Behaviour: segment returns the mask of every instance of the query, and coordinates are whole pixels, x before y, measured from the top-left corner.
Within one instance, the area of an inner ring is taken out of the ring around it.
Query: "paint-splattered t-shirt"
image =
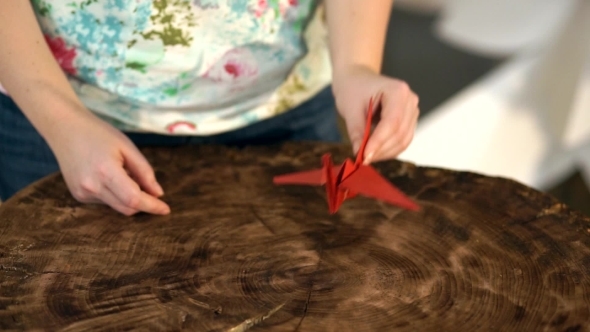
[[[83,102],[94,112],[120,129],[131,131],[146,131],[167,134],[209,135],[236,129],[286,111],[310,98],[329,84],[331,73],[322,8],[313,0],[54,0],[32,0],[47,42]]]

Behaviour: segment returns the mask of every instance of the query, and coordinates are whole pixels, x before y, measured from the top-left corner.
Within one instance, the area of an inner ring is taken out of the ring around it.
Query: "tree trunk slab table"
[[[374,168],[420,204],[422,209],[416,213],[361,196],[346,201],[335,215],[329,215],[323,187],[273,185],[274,175],[320,167],[321,154],[330,151],[338,163],[351,153],[348,146],[322,144],[290,143],[278,146],[238,149],[203,146],[144,150],[166,192],[164,197],[173,211],[168,217],[139,214],[128,218],[102,205],[82,205],[72,198],[59,174],[47,177],[25,189],[0,206],[0,328],[4,330],[45,330],[78,331],[108,330],[201,331],[587,331],[590,327],[590,220],[544,194],[507,179],[488,177],[471,173],[421,167],[398,161],[378,162]]]

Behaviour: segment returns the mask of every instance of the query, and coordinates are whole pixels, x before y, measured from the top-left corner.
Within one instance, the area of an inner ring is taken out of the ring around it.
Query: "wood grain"
[[[396,161],[376,164],[378,170],[423,206],[420,212],[408,212],[361,196],[345,202],[336,216],[328,213],[323,188],[272,185],[273,175],[317,167],[322,154],[330,149],[338,162],[349,154],[348,146],[312,144],[288,144],[280,146],[242,149],[199,147],[144,150],[166,191],[165,200],[172,206],[171,216],[138,215],[127,218],[106,207],[82,205],[72,199],[59,175],[50,176],[22,191],[0,207],[0,328],[7,330],[46,330],[79,331],[137,329],[159,331],[522,331],[587,331],[590,327],[590,221],[549,196],[509,180],[468,173],[420,167]]]

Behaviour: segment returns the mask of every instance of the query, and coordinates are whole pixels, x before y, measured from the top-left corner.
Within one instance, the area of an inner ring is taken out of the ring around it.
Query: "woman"
[[[175,0],[145,1],[93,0],[63,1],[37,0],[33,1],[3,1],[0,5],[0,82],[5,92],[0,98],[0,190],[3,201],[30,182],[60,169],[73,196],[81,202],[107,204],[127,216],[141,211],[156,214],[167,214],[171,210],[160,198],[163,194],[152,169],[136,146],[195,143],[252,144],[301,139],[334,141],[339,139],[334,104],[345,121],[353,147],[357,149],[364,127],[364,114],[370,98],[383,92],[381,119],[368,143],[366,157],[367,162],[393,158],[409,145],[418,116],[418,98],[404,82],[380,75],[382,51],[392,0],[373,0],[370,7],[354,0],[327,0],[320,4],[312,0]]]

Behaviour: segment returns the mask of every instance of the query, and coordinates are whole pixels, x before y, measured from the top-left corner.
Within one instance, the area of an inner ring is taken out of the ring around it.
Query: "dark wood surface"
[[[0,206],[0,330],[80,330],[294,331],[587,331],[590,325],[590,221],[548,196],[511,181],[474,174],[419,167],[396,161],[376,164],[378,170],[422,205],[421,212],[404,211],[361,196],[345,202],[336,215],[329,215],[322,187],[273,186],[272,175],[319,167],[321,154],[331,149],[338,163],[350,153],[348,146],[293,144],[284,146],[215,152],[209,147],[144,150],[156,169],[173,212],[168,216],[137,215],[127,218],[106,207],[82,205],[72,199],[59,175],[51,176],[31,186]]]

